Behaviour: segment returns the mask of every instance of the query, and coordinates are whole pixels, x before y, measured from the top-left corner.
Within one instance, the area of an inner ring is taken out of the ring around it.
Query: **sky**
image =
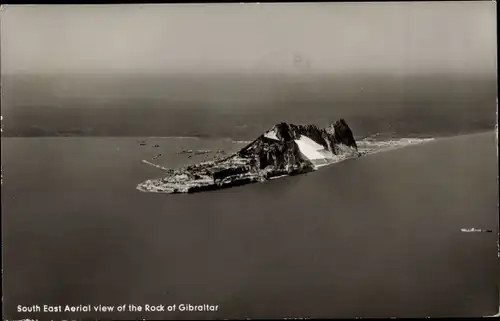
[[[148,4],[90,5],[3,5],[1,12],[1,74],[40,73],[142,73],[167,74],[172,72],[199,73],[337,73],[427,74],[440,73],[485,75],[496,73],[496,3],[491,1],[473,2],[297,3],[255,4]]]

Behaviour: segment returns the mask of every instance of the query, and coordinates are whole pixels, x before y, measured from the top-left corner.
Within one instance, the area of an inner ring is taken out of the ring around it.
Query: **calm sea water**
[[[478,316],[495,314],[498,308],[497,223],[498,207],[497,158],[494,134],[490,132],[444,139],[342,162],[313,173],[219,191],[188,195],[169,195],[142,193],[134,189],[140,181],[163,175],[158,169],[142,164],[141,160],[164,154],[156,163],[170,167],[197,162],[211,156],[188,157],[176,153],[185,149],[224,149],[229,152],[238,150],[244,143],[236,144],[228,140],[208,140],[147,138],[147,146],[139,146],[137,138],[2,138],[2,164],[4,171],[2,197],[4,313],[7,318],[148,318],[163,319],[267,317],[442,316]],[[24,314],[16,313],[16,305],[47,304],[147,304],[219,304],[218,313],[198,313]],[[494,233],[460,233],[461,228],[493,229]]]

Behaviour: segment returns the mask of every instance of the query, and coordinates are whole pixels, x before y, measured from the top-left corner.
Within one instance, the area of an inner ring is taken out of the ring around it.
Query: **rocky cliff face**
[[[279,123],[235,154],[226,159],[189,166],[183,169],[170,172],[168,176],[162,179],[149,180],[138,185],[138,190],[145,191],[171,193],[185,193],[217,189],[250,183],[263,181],[277,176],[288,175],[294,175],[312,171],[321,166],[336,162],[345,157],[359,156],[356,143],[349,127],[345,121],[342,119],[325,129],[312,125],[296,125],[285,123]]]
[[[334,155],[340,155],[345,153],[345,149],[340,148],[342,145],[353,149],[357,152],[357,146],[352,133],[345,120],[341,119],[327,129],[319,128],[314,125],[298,125],[283,123],[277,124],[267,132],[259,137],[253,142],[241,150],[238,155],[242,157],[249,157],[255,159],[255,165],[262,169],[268,166],[273,166],[279,168],[283,168],[287,166],[295,166],[301,164],[305,165],[318,158],[308,156],[306,151],[302,150],[300,144],[302,137],[306,137],[314,143],[321,146],[325,152],[329,152]],[[333,156],[326,153],[324,159]]]
[[[329,132],[333,134],[337,143],[345,145],[349,147],[353,147],[357,150],[357,145],[351,130],[347,124],[344,119],[340,119],[332,126],[331,124],[329,128],[334,128],[329,130]]]

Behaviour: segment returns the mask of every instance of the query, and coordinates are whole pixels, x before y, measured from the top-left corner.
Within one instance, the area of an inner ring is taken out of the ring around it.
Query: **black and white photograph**
[[[417,1],[354,2],[216,3],[3,4],[0,8],[1,132],[2,317],[6,320],[173,320],[395,317],[498,317],[500,307],[497,56],[497,5],[495,1]]]

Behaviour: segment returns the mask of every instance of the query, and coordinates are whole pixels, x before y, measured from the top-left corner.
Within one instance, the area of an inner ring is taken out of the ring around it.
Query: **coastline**
[[[142,139],[174,139],[197,140],[228,140],[234,143],[248,144],[254,140],[251,139],[235,139],[231,137],[223,136],[220,137],[216,136],[174,136],[170,135],[166,136],[116,136],[83,135],[78,135],[56,136],[58,135],[50,136],[23,136],[5,135],[1,135],[0,138],[25,138],[48,139],[57,139],[80,138],[126,138],[133,139],[131,138]],[[423,133],[415,133],[412,135],[403,135],[406,137],[412,137],[420,139],[431,138],[448,138],[485,133],[497,130],[494,127],[487,130],[483,129],[473,130],[462,133],[455,133],[434,135]],[[363,136],[359,137],[355,136],[356,139],[363,140],[370,137]],[[396,139],[404,136],[394,136],[393,139]],[[385,133],[377,133],[373,135],[383,134]]]

